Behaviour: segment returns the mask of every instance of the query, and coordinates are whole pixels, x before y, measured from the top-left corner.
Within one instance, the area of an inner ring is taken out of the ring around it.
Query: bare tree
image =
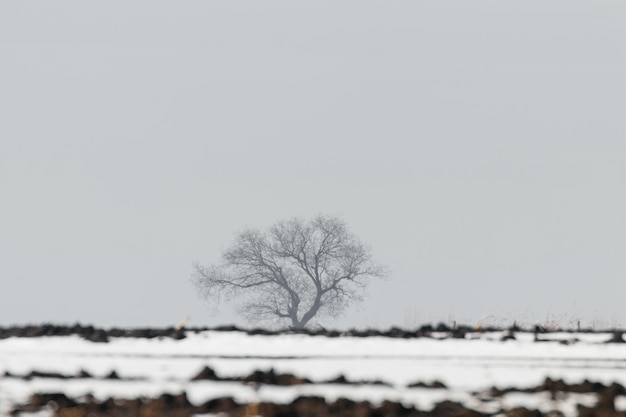
[[[362,299],[363,290],[371,277],[385,278],[386,272],[383,267],[373,262],[370,249],[358,240],[347,228],[344,222],[338,218],[320,215],[308,221],[297,218],[278,222],[267,231],[245,230],[237,235],[232,246],[223,253],[223,262],[219,265],[205,266],[194,264],[193,281],[201,295],[206,298],[213,296],[226,295],[241,301],[240,311],[251,321],[264,320],[276,320],[289,323],[293,328],[303,328],[315,317],[326,315],[336,317],[351,303]]]

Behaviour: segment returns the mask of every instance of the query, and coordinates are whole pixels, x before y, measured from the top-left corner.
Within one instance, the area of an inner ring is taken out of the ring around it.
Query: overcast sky
[[[342,216],[354,233],[371,246],[377,260],[392,269],[392,280],[371,284],[367,300],[338,321],[322,320],[327,327],[410,325],[443,320],[498,323],[560,321],[626,326],[626,3],[619,1],[593,0],[583,1],[330,1],[169,2],[151,1],[7,1],[0,3],[0,324],[79,321],[105,326],[172,325],[189,315],[193,326],[243,322],[224,305],[216,315],[195,293],[190,281],[193,262],[214,263],[237,231],[245,227],[265,228],[280,219],[324,213]]]

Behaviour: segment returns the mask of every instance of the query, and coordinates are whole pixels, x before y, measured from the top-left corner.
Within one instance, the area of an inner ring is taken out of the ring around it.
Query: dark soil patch
[[[110,399],[100,402],[92,398],[81,401],[77,401],[59,393],[33,395],[27,404],[15,408],[14,415],[24,412],[35,412],[45,409],[54,411],[56,417],[129,417],[133,416],[152,417],[162,416],[175,417],[190,417],[195,414],[223,414],[234,417],[241,417],[253,415],[261,415],[267,417],[388,417],[400,416],[407,417],[486,417],[482,413],[469,409],[458,403],[446,402],[440,403],[430,412],[421,411],[412,407],[407,407],[400,403],[386,401],[379,405],[374,405],[368,402],[359,402],[346,399],[339,399],[333,402],[328,402],[322,397],[300,397],[288,404],[275,404],[266,402],[241,404],[229,397],[214,399],[199,405],[190,404],[185,393],[176,395],[164,394],[156,398],[128,399]]]
[[[550,378],[546,378],[543,383],[537,386],[528,388],[518,388],[512,387],[501,389],[494,387],[490,390],[488,394],[494,397],[499,397],[512,392],[530,393],[547,392],[552,392],[554,397],[558,393],[591,393],[602,394],[608,390],[612,392],[616,395],[626,395],[626,390],[622,385],[614,383],[608,386],[598,382],[592,382],[588,380],[578,383],[569,384],[561,379],[554,380]]]
[[[176,395],[166,394],[153,398],[127,399],[108,399],[104,401],[98,401],[90,395],[79,399],[70,398],[61,393],[45,393],[32,395],[27,404],[17,405],[11,414],[17,415],[23,412],[35,412],[43,410],[53,411],[56,417],[129,417],[133,416],[152,417],[162,416],[183,417],[190,417],[195,414],[221,414],[234,417],[261,415],[267,417],[397,417],[487,417],[488,415],[474,410],[454,401],[443,401],[437,404],[429,411],[424,411],[395,402],[385,400],[380,406],[363,401],[355,401],[343,398],[330,403],[320,397],[300,397],[288,404],[276,404],[264,402],[241,404],[229,397],[217,398],[198,405],[191,404],[184,392]],[[585,381],[579,384],[567,384],[560,380],[546,379],[542,385],[526,389],[513,388],[494,391],[492,395],[503,395],[509,392],[521,392],[536,393],[544,391],[582,393],[596,393],[598,400],[594,407],[578,405],[579,417],[626,417],[626,412],[615,410],[615,400],[618,395],[626,395],[624,387],[618,384],[606,385]],[[545,417],[540,411],[521,407],[503,409],[494,414],[510,417]],[[265,372],[262,377],[255,373],[256,379],[271,380]],[[214,373],[204,373],[211,377],[216,377]],[[273,378],[279,378],[280,374],[273,374]],[[432,383],[431,388],[439,384]]]
[[[425,382],[421,382],[417,381],[419,382],[415,382],[408,385],[409,388],[422,388],[443,389],[447,389],[447,386],[443,383],[439,381],[434,381],[426,383]]]
[[[277,373],[272,369],[267,371],[257,370],[246,376],[240,377],[221,377],[211,368],[207,366],[200,371],[196,376],[192,378],[192,381],[205,380],[217,381],[238,382],[253,384],[261,384],[285,386],[307,384],[325,384],[370,385],[382,385],[389,386],[390,384],[377,380],[370,381],[366,380],[358,381],[354,381],[348,380],[345,376],[341,375],[335,378],[326,381],[314,382],[306,378],[287,373]]]
[[[252,329],[245,329],[234,326],[222,326],[214,328],[119,328],[103,329],[88,325],[77,324],[70,326],[48,324],[6,327],[0,327],[0,339],[5,339],[11,337],[30,337],[78,335],[86,340],[98,343],[106,343],[113,337],[146,338],[171,338],[177,340],[185,338],[188,332],[196,333],[210,330],[217,331],[234,331],[243,332],[249,335],[258,335],[273,336],[289,334],[300,334],[312,336],[337,337],[380,337],[410,339],[424,337],[432,338],[435,333],[439,334],[438,338],[466,338],[467,334],[474,333],[506,332],[503,340],[515,339],[515,332],[535,333],[537,341],[550,341],[549,337],[543,336],[555,332],[565,332],[574,333],[572,329],[548,329],[538,325],[524,329],[515,324],[508,328],[487,327],[479,328],[463,325],[456,325],[450,326],[444,323],[440,323],[436,325],[424,325],[414,330],[409,330],[393,327],[387,330],[368,329],[362,330],[353,329],[345,331],[329,330],[323,328],[313,329],[287,329],[275,331],[260,328]],[[623,336],[624,330],[609,330],[614,333],[607,343],[625,343]],[[581,329],[580,333],[606,333],[607,330],[599,331],[588,329]]]
[[[335,378],[321,382],[319,383],[330,384],[334,384],[357,385],[370,385],[387,386],[391,386],[391,384],[385,382],[380,380],[362,380],[354,381],[347,379],[344,375],[340,375]]]
[[[85,326],[78,324],[71,326],[62,326],[50,324],[43,324],[34,326],[25,326],[21,327],[17,326],[4,328],[0,327],[0,339],[5,339],[11,337],[32,337],[55,336],[64,336],[77,335],[87,340],[98,343],[107,343],[111,337],[156,338],[160,337],[165,338],[182,339],[186,337],[184,330],[172,328],[156,329],[145,328],[125,329],[114,328],[107,330],[90,326]]]
[[[108,374],[100,378],[94,376],[84,370],[80,370],[76,375],[68,375],[52,372],[32,371],[24,375],[19,375],[13,374],[7,371],[3,374],[5,378],[16,378],[26,380],[31,380],[35,378],[64,379],[86,379],[90,378],[95,379],[124,380],[141,380],[141,378],[121,378],[114,369]]]

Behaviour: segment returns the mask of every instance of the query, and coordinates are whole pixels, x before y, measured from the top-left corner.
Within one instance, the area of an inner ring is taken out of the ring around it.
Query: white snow
[[[100,399],[111,397],[154,396],[164,392],[177,393],[185,391],[193,403],[223,396],[232,396],[241,401],[265,400],[287,402],[301,395],[319,395],[331,400],[340,397],[377,402],[392,399],[427,410],[443,399],[459,401],[474,408],[489,411],[499,404],[509,408],[521,405],[546,411],[559,408],[566,416],[575,415],[576,404],[592,405],[596,396],[586,394],[568,395],[555,402],[543,394],[509,393],[499,403],[478,401],[473,393],[493,387],[528,387],[540,384],[546,377],[561,378],[571,383],[587,379],[608,384],[614,382],[626,385],[626,344],[605,344],[611,334],[549,334],[542,337],[556,341],[534,342],[532,334],[517,333],[517,340],[502,342],[498,333],[470,333],[466,339],[437,340],[428,338],[408,339],[305,336],[306,335],[250,336],[242,332],[208,332],[190,333],[184,340],[115,338],[108,343],[93,343],[77,337],[8,338],[0,341],[0,374],[24,375],[32,371],[53,372],[69,375],[85,370],[97,378],[81,379],[60,379],[38,378],[28,381],[17,378],[0,377],[0,414],[35,392],[64,392],[72,396],[91,394]],[[262,386],[257,391],[240,382],[190,381],[205,366],[210,366],[221,376],[244,376],[257,369],[291,373],[319,382],[344,374],[349,380],[382,380],[392,386],[311,384],[285,387]],[[431,382],[436,380],[445,383],[448,389],[406,388],[412,382]],[[126,381],[100,379],[114,370]],[[555,340],[579,340],[567,346]],[[617,406],[625,409],[625,401],[620,399]]]

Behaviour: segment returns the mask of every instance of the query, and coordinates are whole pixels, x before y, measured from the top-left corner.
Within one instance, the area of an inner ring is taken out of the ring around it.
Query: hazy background
[[[393,272],[393,280],[372,284],[368,300],[328,327],[410,325],[437,320],[527,322],[556,318],[564,324],[573,321],[626,326],[626,195],[626,4],[619,1],[374,1],[166,2],[5,1],[0,4],[0,324],[77,321],[105,326],[172,325],[189,314],[193,326],[241,322],[227,307],[212,316],[189,282],[193,261],[216,262],[237,229],[266,226],[281,218],[325,213],[341,215],[353,230]]]

